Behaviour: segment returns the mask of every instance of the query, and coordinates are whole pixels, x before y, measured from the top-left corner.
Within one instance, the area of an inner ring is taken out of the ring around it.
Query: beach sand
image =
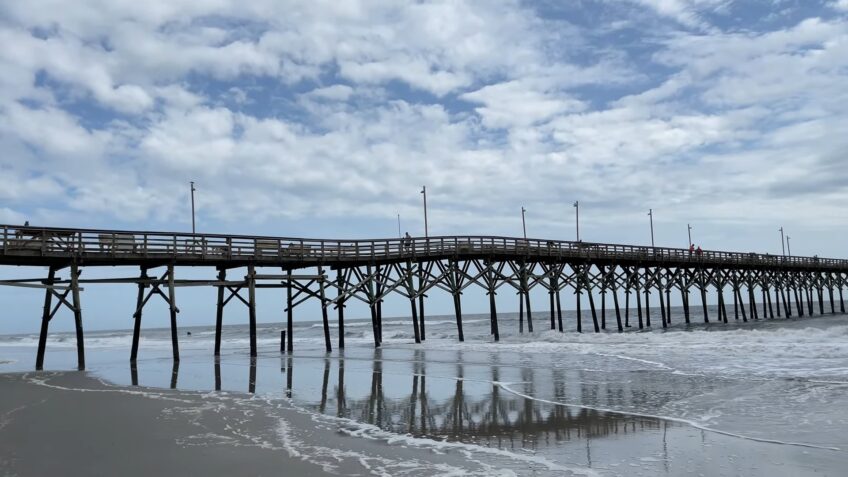
[[[180,475],[228,476],[239,475],[264,476],[277,475],[367,475],[374,469],[373,462],[390,468],[394,463],[410,472],[417,465],[432,470],[464,467],[472,470],[477,466],[458,455],[434,454],[352,437],[314,426],[308,417],[278,403],[271,408],[267,402],[247,396],[110,386],[79,372],[51,373],[0,374],[0,472],[4,475],[37,476],[57,475],[70,476],[119,475],[125,476]],[[337,452],[323,464],[309,462],[320,455],[304,456],[315,444],[288,442],[280,427],[280,417],[285,415],[286,426],[310,429],[310,440]]]

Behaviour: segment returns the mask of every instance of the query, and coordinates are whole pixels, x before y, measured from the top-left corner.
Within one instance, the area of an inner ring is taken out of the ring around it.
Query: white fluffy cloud
[[[724,29],[709,22],[710,15],[733,15],[737,4],[721,0],[633,0],[665,27],[661,32],[635,30],[625,8],[616,16],[617,2],[583,2],[556,16],[512,0],[477,4],[469,2],[304,2],[154,1],[85,1],[72,6],[41,0],[0,6],[0,74],[0,211],[9,220],[35,214],[43,221],[67,213],[71,219],[93,213],[121,223],[178,222],[189,179],[199,183],[204,221],[226,228],[240,222],[361,219],[361,235],[372,235],[368,225],[402,214],[418,215],[420,185],[428,184],[434,228],[437,232],[500,233],[513,222],[515,208],[526,205],[543,233],[559,233],[574,198],[599,212],[585,218],[597,230],[615,230],[649,207],[660,208],[659,223],[700,218],[706,222],[769,223],[797,210],[799,224],[830,221],[848,197],[843,184],[848,176],[838,165],[846,144],[841,135],[848,123],[848,22],[823,5],[821,15],[763,29]]]

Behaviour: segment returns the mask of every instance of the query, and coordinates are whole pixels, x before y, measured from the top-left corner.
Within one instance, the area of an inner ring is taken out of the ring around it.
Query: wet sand
[[[4,475],[77,475],[82,476],[105,475],[142,476],[153,475],[279,475],[282,468],[292,475],[325,475],[322,469],[260,445],[233,445],[223,442],[198,446],[178,444],[198,431],[188,419],[167,418],[176,409],[195,408],[203,404],[201,398],[184,393],[169,396],[162,393],[114,392],[99,382],[80,373],[43,375],[49,384],[60,388],[33,384],[18,374],[0,375],[0,450],[0,469]],[[257,427],[272,427],[273,423],[258,416],[251,423]],[[226,415],[218,423],[206,422],[211,427],[225,427]],[[66,390],[61,388],[84,389],[88,392]]]
[[[251,397],[114,386],[106,385],[82,373],[0,374],[0,474],[26,476],[64,475],[71,476],[120,475],[124,476],[179,475],[229,476],[236,475],[264,476],[277,475],[367,475],[378,464],[397,462],[411,472],[417,464],[430,469],[466,467],[473,470],[476,466],[457,455],[443,455],[407,449],[343,435],[328,429],[314,427],[309,418],[278,404],[272,413],[262,412],[270,408],[267,402]],[[311,440],[321,443],[322,448],[303,441],[290,442],[285,429],[311,429]],[[321,449],[338,450],[320,463]],[[285,415],[286,425],[280,426],[280,414]]]

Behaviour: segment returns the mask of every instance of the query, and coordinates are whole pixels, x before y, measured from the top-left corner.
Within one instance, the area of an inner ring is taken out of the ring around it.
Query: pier
[[[42,289],[45,295],[35,368],[42,369],[50,321],[62,307],[70,310],[74,317],[79,369],[85,368],[82,292],[87,284],[120,283],[138,286],[136,306],[126,311],[135,320],[129,360],[136,362],[144,307],[152,299],[162,299],[168,305],[174,362],[179,361],[177,288],[212,286],[217,289],[215,356],[220,354],[222,320],[226,306],[237,301],[249,309],[250,356],[256,356],[256,288],[278,288],[285,294],[285,351],[292,354],[297,338],[292,330],[296,307],[312,299],[321,305],[326,352],[334,347],[329,325],[331,309],[338,323],[337,347],[344,348],[344,311],[347,302],[358,299],[370,309],[374,347],[382,343],[382,301],[392,293],[410,300],[410,327],[418,344],[426,339],[425,302],[430,295],[439,290],[453,297],[458,340],[463,342],[462,293],[469,287],[481,287],[489,297],[491,337],[498,342],[500,326],[495,297],[497,293],[515,293],[519,311],[518,332],[543,328],[581,332],[624,331],[626,327],[657,328],[650,315],[651,303],[659,308],[662,329],[671,324],[671,294],[680,295],[686,324],[696,320],[726,323],[731,319],[742,321],[845,312],[843,292],[848,282],[848,260],[718,251],[691,252],[687,249],[488,236],[456,236],[358,240],[334,240],[256,236],[57,228],[3,225],[0,265],[48,267],[47,277],[0,280],[0,285]],[[85,267],[137,266],[137,276],[94,279],[81,277]],[[576,297],[577,315],[574,323],[563,323],[561,295],[568,292]],[[179,279],[176,272],[182,267],[210,268],[209,280]],[[538,286],[547,291],[549,298],[543,313],[530,299],[530,291]],[[717,294],[718,314],[711,317],[706,303],[709,292]],[[228,270],[246,268],[245,276],[228,277]],[[584,299],[592,320],[583,323]],[[689,306],[693,291],[696,303]]]

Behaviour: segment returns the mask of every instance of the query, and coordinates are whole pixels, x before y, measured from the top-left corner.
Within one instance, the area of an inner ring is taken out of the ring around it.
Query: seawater
[[[383,346],[374,349],[370,320],[350,320],[345,325],[346,349],[338,350],[338,326],[332,325],[333,352],[325,354],[322,323],[297,322],[294,329],[295,353],[279,354],[281,323],[258,325],[260,357],[249,359],[247,326],[224,326],[221,359],[213,360],[214,326],[180,329],[181,362],[172,366],[169,329],[143,330],[138,366],[130,368],[128,358],[131,336],[129,331],[90,332],[85,335],[89,372],[111,383],[207,392],[227,392],[285,401],[313,417],[314,425],[334,428],[355,437],[436,451],[451,448],[477,454],[500,469],[520,475],[559,475],[569,472],[605,475],[679,475],[683,473],[710,475],[802,475],[816,471],[817,461],[848,465],[848,317],[840,315],[740,322],[703,324],[700,314],[693,313],[691,326],[683,323],[682,309],[673,308],[672,325],[663,331],[658,313],[652,317],[653,329],[639,331],[633,311],[627,332],[617,333],[614,312],[607,310],[607,331],[595,334],[590,314],[583,314],[583,333],[575,333],[576,315],[564,312],[565,332],[551,330],[549,313],[534,313],[534,333],[518,333],[518,314],[499,313],[500,342],[493,342],[488,315],[467,315],[463,321],[466,343],[458,343],[454,316],[426,317],[426,341],[414,344],[411,318],[383,318]],[[0,371],[32,370],[35,356],[36,335],[0,336]],[[49,338],[46,369],[72,369],[75,364],[75,335],[56,333]],[[303,443],[303,430],[286,428],[286,439]]]

